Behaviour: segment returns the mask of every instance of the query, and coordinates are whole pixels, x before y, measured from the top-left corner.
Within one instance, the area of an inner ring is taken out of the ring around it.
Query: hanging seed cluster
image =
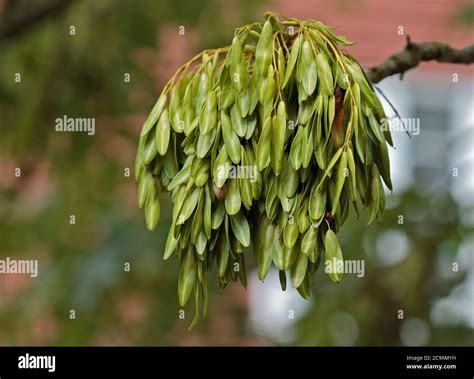
[[[321,22],[290,19],[267,13],[266,22],[247,25],[236,30],[231,46],[202,52],[180,68],[167,84],[143,126],[138,147],[135,171],[139,186],[138,203],[144,208],[148,229],[153,230],[158,222],[160,210],[158,195],[161,190],[170,192],[173,205],[172,221],[164,253],[165,260],[175,252],[180,269],[178,286],[179,302],[184,307],[194,290],[197,312],[202,302],[206,310],[207,296],[206,272],[216,270],[219,289],[223,292],[232,280],[246,285],[245,259],[251,249],[258,267],[258,277],[263,281],[272,265],[278,267],[282,289],[286,288],[288,279],[304,298],[309,298],[311,283],[324,253],[326,262],[342,263],[343,258],[336,236],[345,221],[352,205],[358,216],[358,204],[368,208],[368,225],[384,216],[385,200],[382,181],[391,189],[387,143],[393,145],[387,128],[382,128],[386,116],[372,86],[358,62],[339,46],[353,44],[344,37],[335,35]],[[336,266],[328,274],[333,281],[341,280],[342,273]]]

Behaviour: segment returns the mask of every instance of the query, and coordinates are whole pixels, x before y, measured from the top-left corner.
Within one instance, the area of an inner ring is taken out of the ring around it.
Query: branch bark
[[[456,49],[451,47],[447,44],[438,42],[431,42],[415,43],[411,42],[408,36],[405,48],[390,57],[379,65],[369,68],[366,72],[368,77],[373,83],[377,83],[387,77],[398,74],[402,76],[407,71],[416,67],[421,61],[436,61],[445,63],[466,64],[470,64],[474,63],[474,44],[461,49]]]

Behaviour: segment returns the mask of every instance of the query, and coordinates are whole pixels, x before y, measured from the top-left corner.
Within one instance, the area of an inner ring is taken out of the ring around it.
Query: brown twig
[[[422,61],[436,61],[445,63],[466,64],[470,64],[474,63],[474,44],[461,49],[456,49],[451,47],[447,44],[438,42],[429,42],[417,43],[411,42],[409,37],[407,37],[407,43],[404,49],[393,55],[379,65],[369,68],[366,72],[369,78],[373,83],[377,83],[387,77],[398,74],[402,75],[407,71],[415,67]]]

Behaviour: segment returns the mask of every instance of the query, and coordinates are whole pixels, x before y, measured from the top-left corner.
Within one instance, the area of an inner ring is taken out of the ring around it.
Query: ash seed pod
[[[239,137],[243,137],[246,135],[247,131],[247,119],[242,117],[238,108],[236,104],[234,104],[231,108],[230,114],[231,124],[232,122],[232,127],[235,132]]]
[[[320,50],[316,55],[316,62],[317,70],[319,74],[319,87],[321,92],[326,94],[327,96],[331,96],[333,92],[334,87],[333,82],[332,71],[325,54]]]
[[[275,265],[280,271],[285,269],[284,268],[285,263],[284,259],[284,255],[285,247],[283,241],[282,235],[280,231],[280,226],[276,224],[274,234],[274,245],[273,243],[274,248],[273,261]]]
[[[315,226],[317,226],[321,223],[326,212],[326,208],[327,192],[325,191],[315,191],[311,196],[309,202],[309,215]]]
[[[202,158],[206,157],[211,149],[214,142],[215,141],[217,132],[216,129],[211,129],[210,133],[206,135],[202,134],[199,134],[195,151],[189,151],[189,155],[196,153],[197,157],[198,158]]]
[[[299,232],[297,223],[293,222],[294,223],[287,223],[287,224],[284,231],[284,244],[288,249],[292,249],[294,247],[299,236]]]
[[[379,180],[376,176],[372,176],[370,184],[370,191],[369,214],[369,218],[367,224],[368,225],[372,224],[375,220],[376,217],[379,210],[380,192]]]
[[[176,238],[174,236],[174,225],[172,222],[168,235],[164,254],[163,259],[166,260],[170,257],[176,248],[178,242]]]
[[[255,64],[259,74],[262,75],[266,75],[272,58],[272,45],[273,31],[271,23],[268,19],[263,26],[261,34],[256,47],[255,60]]]
[[[280,46],[278,50],[278,57],[277,61],[278,63],[277,67],[278,79],[281,87],[285,77],[285,71],[286,63],[284,53],[282,47]]]
[[[201,191],[197,188],[195,188],[188,193],[180,210],[177,219],[176,225],[180,225],[184,224],[187,219],[191,216],[197,206]]]
[[[213,164],[213,171],[212,175],[215,183],[217,187],[222,188],[228,178],[229,170],[228,170],[230,163],[225,145],[220,149],[220,150]]]
[[[335,234],[330,228],[326,233],[325,237],[325,241],[326,263],[326,272],[333,281],[338,282],[342,279],[343,271],[342,273],[343,263],[343,258],[341,250]]]
[[[307,40],[303,41],[302,49],[301,58],[298,64],[302,65],[301,66],[301,75],[300,79],[305,92],[308,96],[312,95],[316,87],[317,81],[317,71],[315,59],[311,45],[311,43]]]
[[[306,275],[307,268],[308,264],[308,256],[300,252],[297,257],[296,261],[292,265],[290,273],[292,285],[294,288],[298,288],[302,283]]]
[[[208,94],[210,89],[210,83],[208,75],[203,71],[199,77],[199,84],[197,90],[197,94],[195,102],[195,113],[199,114],[202,110]],[[191,107],[192,103],[191,99],[192,95],[192,90],[189,86],[185,93],[184,102],[187,103],[187,96],[189,96],[189,100],[187,105]]]
[[[216,127],[217,121],[217,98],[216,91],[211,91],[208,95],[204,106],[204,110],[202,113],[199,126],[201,134],[207,135],[212,129]]]
[[[300,286],[297,288],[298,292],[304,299],[309,300],[311,299],[311,291],[310,280],[309,275],[306,275],[303,280]]]
[[[300,234],[305,233],[310,226],[311,223],[309,215],[309,200],[310,199],[306,198],[300,208],[298,212],[297,219],[298,226]]]
[[[313,138],[311,134],[311,129],[309,125],[303,127],[303,135],[301,143],[301,164],[304,169],[308,168],[309,167],[314,150],[313,145]]]
[[[196,187],[203,187],[207,182],[209,177],[210,171],[210,160],[208,159],[198,159],[194,161],[199,163],[193,165],[194,171],[192,168],[192,176],[193,176]]]
[[[295,137],[294,138],[291,144],[289,159],[292,165],[295,170],[299,170],[302,164],[302,143],[304,131],[303,127],[299,127]]]
[[[225,208],[225,206],[223,202],[219,202],[216,207],[212,213],[211,220],[211,226],[212,230],[218,230],[221,225],[223,220],[226,213]]]
[[[257,147],[256,159],[257,167],[258,171],[261,171],[267,167],[270,162],[271,137],[272,126],[272,122],[269,116],[265,121],[260,137]]]
[[[147,226],[150,231],[154,230],[159,220],[160,212],[160,206],[158,198],[149,196],[146,201],[145,208],[145,214]]]
[[[156,134],[155,134],[157,150],[160,155],[162,156],[166,154],[169,145],[170,137],[170,123],[167,109],[164,109],[158,121],[156,128]]]
[[[289,160],[286,161],[285,167],[282,173],[282,181],[285,185],[285,197],[292,198],[295,196],[297,190],[300,183],[299,171],[294,169]]]
[[[138,202],[139,208],[143,208],[145,204],[150,188],[150,186],[153,186],[153,177],[151,173],[150,172],[146,172],[145,174],[140,177],[138,188]]]
[[[258,241],[255,247],[256,251],[256,258],[258,265],[258,276],[260,280],[264,280],[271,266],[273,258],[274,227],[271,221],[266,218],[264,218],[259,228],[261,228],[260,235],[261,241]]]
[[[339,199],[344,185],[347,174],[347,152],[343,151],[341,155],[338,166],[336,176],[336,180],[335,193],[333,198],[332,196],[332,209],[330,213],[335,214],[338,208],[339,203]]]
[[[158,153],[157,147],[154,136],[147,136],[147,141],[144,147],[143,153],[143,157],[142,157],[144,165],[149,165],[157,155]]]
[[[271,162],[273,170],[275,175],[279,175],[282,169],[284,152],[284,146],[286,130],[286,111],[285,104],[282,100],[278,106],[277,115],[272,118],[272,128],[271,137],[272,147],[270,150]]]
[[[184,307],[193,291],[196,303],[196,316],[191,326],[195,324],[201,308],[207,305],[207,271],[217,270],[218,289],[224,291],[231,281],[239,281],[246,287],[245,255],[252,238],[259,279],[264,280],[273,262],[279,271],[282,289],[286,288],[286,270],[290,275],[291,283],[305,299],[310,297],[312,280],[321,261],[321,251],[325,250],[326,270],[333,281],[341,281],[343,258],[335,233],[341,229],[348,215],[351,202],[358,215],[357,202],[368,208],[368,224],[382,219],[385,207],[385,195],[382,180],[391,189],[389,160],[387,145],[392,143],[390,133],[381,125],[386,119],[382,105],[359,63],[338,46],[351,43],[343,37],[336,36],[323,23],[282,18],[268,13],[266,22],[260,27],[254,24],[238,29],[230,47],[206,51],[181,67],[167,84],[143,126],[135,160],[135,177],[138,184],[138,204],[143,207],[148,229],[154,229],[158,221],[160,208],[157,190],[164,189],[171,193],[172,221],[164,251],[164,259],[168,259],[175,251],[180,271],[178,283],[179,302]],[[296,27],[297,35],[288,34],[288,26]],[[253,224],[257,233],[251,234]]]
[[[237,239],[244,247],[248,247],[250,244],[250,230],[248,222],[242,211],[240,211],[230,218],[231,222],[232,229]]]
[[[193,290],[196,280],[196,264],[194,254],[192,247],[189,247],[186,252],[183,259],[178,281],[178,290],[179,300],[180,306],[185,306]]]
[[[285,74],[285,77],[283,82],[282,89],[284,89],[288,84],[294,72],[294,69],[296,65],[299,55],[302,43],[302,36],[299,34],[295,39],[291,47],[291,49]]]
[[[165,108],[167,101],[167,95],[163,92],[158,99],[144,123],[140,136],[143,137],[148,134],[155,125],[161,114]]]
[[[228,115],[225,111],[221,111],[222,134],[225,146],[228,154],[231,160],[234,164],[238,164],[240,161],[241,151],[240,146],[240,142],[237,136],[232,127],[232,124]]]
[[[305,234],[302,241],[301,248],[301,252],[305,255],[309,255],[313,249],[315,249],[317,241],[317,229],[314,227],[310,227]]]
[[[238,213],[241,207],[241,200],[238,183],[237,179],[230,179],[225,199],[225,209],[229,215],[234,215]]]
[[[274,100],[275,94],[275,87],[274,70],[272,65],[270,65],[267,76],[264,89],[263,90],[263,99],[262,104],[264,107],[264,117],[268,116],[273,107]]]

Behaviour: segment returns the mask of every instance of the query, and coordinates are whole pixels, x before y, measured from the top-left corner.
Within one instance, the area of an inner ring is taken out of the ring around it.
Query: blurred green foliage
[[[18,38],[0,43],[0,257],[39,259],[40,275],[34,279],[13,275],[0,275],[0,344],[57,344],[61,345],[116,344],[174,345],[179,344],[270,344],[275,342],[254,333],[248,326],[246,292],[236,285],[221,297],[213,284],[208,315],[191,333],[187,331],[194,310],[187,308],[185,320],[180,319],[176,291],[177,271],[173,261],[163,262],[161,257],[170,221],[170,209],[165,195],[160,223],[154,234],[147,231],[142,212],[136,207],[136,187],[131,176],[124,175],[124,170],[132,167],[140,126],[166,80],[156,66],[167,66],[163,51],[173,52],[179,25],[184,25],[194,42],[184,54],[189,58],[200,49],[228,44],[236,26],[262,18],[261,3],[252,0],[236,1],[200,0],[74,1],[63,13],[40,22]],[[363,222],[352,220],[341,234],[343,249],[349,259],[366,259],[366,275],[362,281],[349,276],[336,286],[321,271],[314,290],[314,299],[307,314],[298,321],[293,339],[287,343],[327,345],[335,343],[331,321],[339,313],[347,313],[356,321],[358,330],[355,344],[400,345],[401,321],[396,318],[398,308],[405,310],[405,316],[429,320],[430,307],[436,298],[447,295],[466,276],[463,271],[451,279],[442,278],[435,267],[441,241],[451,240],[450,260],[467,231],[459,219],[461,209],[443,192],[431,199],[409,191],[397,196],[383,223],[367,230]],[[395,227],[410,241],[407,258],[388,266],[380,265],[371,253],[380,234]],[[431,344],[472,344],[472,330],[461,324],[455,327],[432,326]],[[71,117],[96,117],[96,135],[88,136],[84,133],[56,133],[53,120],[64,115]],[[438,216],[448,211],[454,216],[444,223]],[[397,225],[398,214],[407,215],[404,225]],[[130,73],[131,83],[124,82],[124,73]],[[76,26],[76,35],[69,35],[70,26]],[[15,82],[15,73],[21,73],[21,83]],[[15,168],[21,168],[21,177],[15,177]],[[70,319],[70,310],[76,310],[76,319]],[[76,224],[70,225],[70,215],[75,215]]]

